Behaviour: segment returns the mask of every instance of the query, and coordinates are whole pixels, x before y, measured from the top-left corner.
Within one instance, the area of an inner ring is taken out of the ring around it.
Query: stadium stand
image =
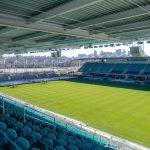
[[[145,64],[130,64],[126,72],[124,73],[129,74],[137,74],[138,75],[145,66]]]
[[[106,63],[108,64],[104,63],[85,63],[79,70],[79,72],[88,73],[103,74],[108,74],[111,69],[113,66],[113,64],[109,63],[110,64]]]
[[[134,81],[129,83],[132,83],[149,85],[150,76],[149,78],[150,70],[150,64],[144,63],[137,63],[133,62],[127,63],[112,63],[106,62],[108,63],[96,62],[88,62],[84,64],[83,65],[78,71],[78,72],[82,73],[79,77],[83,76],[83,78],[94,79],[93,77],[106,77],[104,78],[100,78],[102,79],[114,81],[117,81],[112,79],[121,79],[120,82],[123,82]]]
[[[144,68],[143,70],[143,74],[148,75],[150,74],[150,65],[147,64]]]
[[[20,73],[18,74],[1,74],[0,77],[0,82],[11,81],[27,80],[26,81],[28,80],[39,79],[44,79],[51,78],[59,76],[58,75],[54,73]]]
[[[0,102],[0,106],[5,106],[0,108],[0,149],[3,150],[7,149],[14,150],[69,150],[111,150],[115,149],[115,147],[113,148],[107,145],[105,141],[104,141],[100,143],[98,140],[84,136],[88,134],[83,135],[74,132],[65,127],[61,125],[55,122],[55,123],[51,121],[50,122],[51,118],[47,118],[40,113],[41,112],[36,112],[35,110],[27,108],[26,109],[22,106],[21,105],[10,100],[6,99],[4,100],[1,96]],[[26,117],[24,117],[24,113],[26,113]]]
[[[128,64],[116,64],[111,72],[111,73],[118,74],[122,74],[124,69],[125,71],[126,69],[129,65],[130,64]]]
[[[138,75],[143,69],[143,73],[146,74],[150,72],[150,64],[134,63],[116,63],[118,64],[114,63],[95,63],[89,62],[91,63],[85,63],[79,70],[79,72],[87,73],[104,74],[106,75],[109,74],[113,73],[118,74],[118,73],[121,74]]]

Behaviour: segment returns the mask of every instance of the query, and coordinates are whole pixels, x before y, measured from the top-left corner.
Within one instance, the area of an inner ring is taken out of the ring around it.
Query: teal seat
[[[26,126],[24,126],[24,128],[25,132],[30,134],[32,131],[30,127]]]
[[[48,132],[46,128],[45,130],[44,128],[40,130],[42,134],[46,134],[46,136]]]
[[[10,118],[10,121],[15,123],[16,121],[16,119],[14,118]]]
[[[48,137],[53,140],[56,140],[56,136],[55,135],[50,133],[49,135],[48,133]]]
[[[53,141],[47,138],[43,138],[42,141],[46,143],[48,146],[53,147]]]
[[[59,138],[65,140],[66,140],[66,136],[64,135],[59,135]]]
[[[27,139],[30,144],[30,145],[34,145],[36,143],[36,139],[32,134],[28,133],[27,134],[26,139]]]
[[[39,126],[35,125],[33,126],[34,130],[37,130],[35,131],[39,130]]]
[[[5,131],[7,128],[6,124],[2,122],[0,122],[0,129],[3,131]]]
[[[26,133],[24,129],[19,127],[18,128],[18,135],[22,137],[25,137],[26,135]]]
[[[57,146],[53,149],[56,150],[67,150],[62,146]]]
[[[48,145],[44,142],[40,140],[37,140],[37,144],[39,149],[44,150],[49,150]]]
[[[5,118],[9,118],[11,116],[8,114],[4,114],[4,116]]]
[[[40,140],[41,138],[41,134],[37,132],[33,132],[32,134],[36,139]]]
[[[18,127],[22,128],[23,126],[22,122],[18,121],[19,122],[16,122],[17,127]]]
[[[69,139],[67,141],[68,144],[73,144],[74,146],[76,142],[74,141],[76,140]]]
[[[7,138],[5,134],[1,129],[0,131],[0,146],[2,146],[6,144],[7,144]]]
[[[30,127],[32,126],[32,123],[28,121],[26,121],[25,124]]]
[[[7,144],[7,139],[4,137],[0,137],[0,146],[3,146]]]
[[[79,148],[75,146],[70,144],[67,148],[67,150],[79,150]]]
[[[6,134],[11,140],[15,140],[17,138],[17,134],[15,130],[10,128],[8,130],[7,128]]]
[[[67,146],[67,145],[66,141],[62,139],[58,139],[58,143],[62,146]]]
[[[16,144],[24,150],[29,150],[30,146],[29,142],[24,138],[23,137],[19,137],[18,139],[17,137]]]

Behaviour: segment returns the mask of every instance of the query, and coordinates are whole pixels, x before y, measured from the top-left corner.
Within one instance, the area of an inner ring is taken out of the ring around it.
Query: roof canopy
[[[29,50],[33,49],[38,51],[38,49],[49,50],[52,48],[71,47],[79,47],[80,45],[112,43],[133,41],[138,40],[144,40],[150,38],[150,0],[31,0],[0,0],[0,53],[9,53],[14,52],[19,53],[23,53]]]

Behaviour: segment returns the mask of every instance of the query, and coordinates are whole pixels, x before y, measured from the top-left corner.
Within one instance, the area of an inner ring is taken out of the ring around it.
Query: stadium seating
[[[87,72],[88,73],[91,67],[92,63],[85,63],[79,70],[79,72],[85,72],[86,73]]]
[[[144,69],[143,74],[147,75],[150,74],[150,64],[146,64],[145,69],[144,67],[143,71]]]
[[[128,74],[139,74],[141,71],[145,66],[145,64],[141,64],[137,63],[138,64],[130,64],[126,72]]]
[[[54,77],[58,77],[58,75],[53,73],[20,73],[18,74],[1,74],[0,77],[0,82],[13,81],[21,81],[26,80],[24,81],[30,80],[41,79],[45,79]]]
[[[9,82],[10,81],[21,80],[22,76],[16,75],[17,74],[13,75],[8,75]]]
[[[106,74],[104,75],[113,74],[122,74],[137,75],[141,73],[143,70],[143,74],[149,74],[150,72],[150,64],[138,63],[107,63],[87,62],[89,63],[85,63],[79,70],[79,72],[85,73],[100,74]]]
[[[108,74],[110,72],[114,65],[113,63],[106,63],[108,64],[103,63],[101,66],[100,72],[98,73],[103,74]]]
[[[26,115],[27,115],[24,121],[23,117],[24,109],[20,104],[18,104],[7,100],[7,102],[5,99],[5,114],[2,114],[2,107],[0,107],[1,108],[0,115],[0,150],[10,149],[11,150],[111,150],[116,149],[111,147],[104,142],[100,142],[91,138],[78,134],[73,131],[69,130],[58,124],[51,121],[50,122],[50,118],[47,118],[38,112],[35,111],[28,108],[25,109]],[[0,99],[0,106],[2,106],[2,102]],[[40,119],[41,121],[38,120]]]
[[[110,63],[109,64],[107,63],[108,64],[104,63],[85,63],[79,70],[79,72],[89,73],[104,74],[108,74],[109,72],[110,70],[111,72],[111,68],[112,68],[114,64]]]
[[[120,64],[116,64],[111,72],[111,73],[118,74],[122,74],[124,70],[126,70],[129,65],[130,64],[121,63]]]
[[[8,76],[5,74],[1,75],[0,76],[0,81],[4,81],[2,82],[8,81]]]

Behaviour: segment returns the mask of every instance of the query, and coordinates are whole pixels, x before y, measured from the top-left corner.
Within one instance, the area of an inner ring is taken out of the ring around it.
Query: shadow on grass
[[[70,79],[66,81],[80,83],[85,84],[98,85],[103,86],[114,87],[118,88],[131,89],[135,90],[144,91],[150,92],[150,87],[148,86],[140,85],[136,85],[124,83],[115,83],[109,82],[105,81],[107,82],[103,81],[95,81],[91,80],[90,82],[90,80],[78,79]]]

